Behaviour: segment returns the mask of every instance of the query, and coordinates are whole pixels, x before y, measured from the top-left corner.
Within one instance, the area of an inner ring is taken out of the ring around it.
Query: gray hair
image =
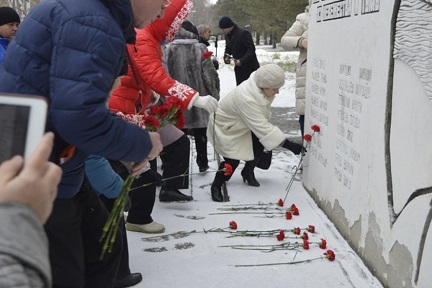
[[[208,30],[211,29],[209,25],[203,24],[201,24],[197,27],[199,35],[203,35],[201,34]]]

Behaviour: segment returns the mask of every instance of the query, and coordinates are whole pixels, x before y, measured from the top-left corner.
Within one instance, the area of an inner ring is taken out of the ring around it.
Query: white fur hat
[[[282,87],[284,85],[285,81],[285,73],[283,69],[279,66],[275,64],[268,64],[259,68],[256,72],[254,76],[254,79],[258,87],[263,88],[267,88],[278,89]]]

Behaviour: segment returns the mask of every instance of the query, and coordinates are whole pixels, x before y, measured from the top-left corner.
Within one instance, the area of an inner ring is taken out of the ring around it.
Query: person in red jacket
[[[156,20],[142,30],[137,30],[136,45],[129,44],[127,49],[129,61],[128,73],[121,80],[121,86],[114,90],[109,100],[109,108],[126,119],[142,117],[146,114],[145,110],[155,97],[152,90],[163,97],[176,97],[182,100],[184,108],[196,107],[206,109],[209,113],[213,113],[217,107],[217,100],[210,95],[200,96],[196,90],[173,79],[166,72],[162,63],[162,50],[161,43],[172,41],[176,33],[180,28],[183,21],[188,15],[193,6],[192,2],[188,0],[172,0],[170,6],[166,8],[164,17]],[[183,132],[172,125],[167,125],[159,131],[164,148],[161,157],[164,169],[163,178],[189,173],[189,164],[190,142]],[[178,190],[188,188],[188,177],[185,176],[166,181],[160,192],[159,197],[160,202],[181,201],[192,201],[192,197],[183,194]]]

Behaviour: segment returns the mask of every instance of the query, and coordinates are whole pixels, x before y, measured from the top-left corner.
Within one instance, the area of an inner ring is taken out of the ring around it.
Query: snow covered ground
[[[359,288],[382,287],[378,280],[374,277],[325,215],[310,197],[301,184],[301,173],[297,175],[286,200],[285,205],[277,210],[276,201],[285,197],[287,185],[293,174],[293,167],[297,165],[299,158],[290,152],[283,149],[274,151],[272,165],[268,171],[256,169],[256,178],[261,183],[261,187],[252,187],[243,183],[240,174],[244,161],[227,184],[230,202],[216,203],[211,200],[210,190],[217,164],[213,156],[213,147],[209,144],[208,152],[210,171],[203,175],[197,174],[190,176],[190,190],[182,192],[193,194],[195,201],[188,203],[160,203],[157,199],[152,216],[154,220],[165,225],[166,229],[164,234],[156,235],[128,232],[131,271],[143,273],[143,281],[134,287],[156,287],[160,288],[185,287],[221,287],[225,288],[236,287],[260,288],[265,287],[355,287]],[[273,103],[274,107],[290,108],[294,106],[295,74],[287,72],[285,85]],[[219,41],[218,55],[220,59],[221,98],[235,86],[233,67],[223,64],[221,57],[223,53],[223,41]],[[296,59],[297,53],[272,51],[270,47],[260,47],[256,49],[260,63],[287,61],[286,59]],[[226,231],[236,231],[228,229],[229,221],[236,221],[239,231],[263,231],[260,237],[251,237],[241,236],[228,238],[229,233],[215,232],[204,233],[205,229],[222,228]],[[289,231],[297,226],[303,229],[309,225],[315,226],[317,233],[309,233],[310,250],[302,249],[303,240]],[[268,245],[272,247],[288,242],[292,244],[301,243],[296,249],[267,252],[258,251],[258,245]],[[285,210],[294,203],[301,213],[290,220],[285,219]],[[269,230],[286,230],[285,235],[289,237],[279,242],[275,236],[265,237]],[[331,262],[322,256],[328,249],[334,250],[336,257],[335,261]],[[191,150],[191,173],[197,173],[198,169],[194,159],[195,149]],[[233,249],[232,245],[253,245],[253,250],[245,250]],[[327,240],[327,250],[320,249],[317,244],[322,239]],[[278,265],[243,267],[235,267],[239,265],[279,264],[286,263]],[[250,207],[268,207],[264,216],[264,210],[245,210]],[[314,259],[321,258],[313,261],[294,264],[292,262]],[[179,230],[192,233],[178,234]],[[286,131],[288,138],[294,134]],[[309,128],[305,128],[305,133],[310,133]],[[296,131],[293,136],[301,134]],[[258,203],[268,203],[259,206]]]

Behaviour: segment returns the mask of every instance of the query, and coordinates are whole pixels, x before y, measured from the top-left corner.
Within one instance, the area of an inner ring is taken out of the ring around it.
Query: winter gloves
[[[298,144],[294,142],[292,142],[287,139],[286,139],[284,143],[283,142],[282,147],[291,151],[296,155],[298,155],[303,152],[303,153],[307,151],[306,150],[301,144]]]
[[[218,101],[210,95],[202,96],[198,95],[194,97],[193,101],[193,106],[204,109],[210,113],[210,114],[216,111],[216,110],[218,106]]]

